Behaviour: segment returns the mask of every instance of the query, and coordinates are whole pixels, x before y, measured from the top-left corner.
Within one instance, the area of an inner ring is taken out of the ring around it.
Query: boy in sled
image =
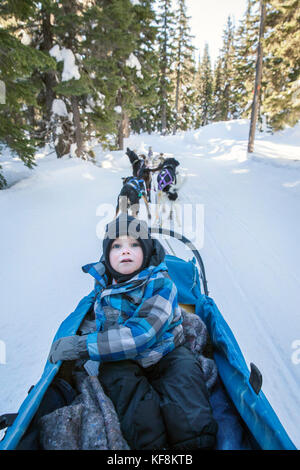
[[[106,394],[112,400],[119,418],[122,432],[131,449],[162,449],[167,448],[193,450],[192,449],[214,448],[217,425],[213,418],[207,390],[200,365],[191,351],[185,347],[181,313],[177,298],[177,289],[167,272],[164,249],[158,240],[152,239],[146,223],[124,213],[107,225],[103,245],[103,255],[100,262],[86,265],[83,269],[95,278],[97,295],[94,306],[97,327],[97,331],[83,336],[73,336],[59,339],[53,344],[49,357],[50,362],[88,358],[100,362],[99,379]]]

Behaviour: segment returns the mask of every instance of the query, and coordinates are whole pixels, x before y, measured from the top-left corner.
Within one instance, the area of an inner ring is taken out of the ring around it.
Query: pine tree
[[[266,115],[269,126],[274,130],[282,129],[286,125],[294,126],[300,118],[300,95],[299,91],[300,73],[300,5],[299,0],[269,0],[268,5],[266,21],[266,37],[264,46],[266,57],[264,68],[265,91],[262,106],[262,112]]]
[[[89,78],[85,71],[81,53],[82,44],[85,25],[83,21],[84,17],[84,12],[88,8],[89,2],[80,0],[64,0],[63,2],[59,2],[55,14],[53,30],[55,47],[51,49],[50,54],[56,57],[60,74],[58,83],[54,88],[56,95],[64,102],[67,112],[65,116],[61,116],[54,113],[53,119],[55,124],[60,123],[59,132],[55,140],[55,146],[58,156],[71,152],[71,155],[86,158],[85,137],[83,128],[84,118],[81,103],[91,90]]]
[[[202,77],[202,70],[201,57],[199,53],[198,60],[196,67],[196,71],[194,77],[194,83],[193,83],[195,91],[194,115],[194,128],[196,129],[200,127],[201,125],[201,108],[200,104],[202,95],[203,94]]]
[[[248,152],[252,153],[254,149],[254,142],[256,125],[258,113],[260,102],[261,89],[262,77],[263,53],[263,42],[265,31],[266,5],[265,0],[260,0],[260,23],[258,39],[257,54],[256,66],[255,81],[253,100],[251,112],[250,128],[249,132],[248,147]]]
[[[8,146],[21,158],[25,165],[32,169],[34,165],[34,154],[37,141],[34,135],[33,123],[29,118],[28,107],[37,107],[37,97],[41,84],[37,76],[37,72],[48,69],[55,68],[55,62],[47,55],[26,44],[22,35],[26,27],[26,23],[30,17],[34,16],[36,6],[34,1],[21,1],[15,2],[6,0],[0,4],[0,82],[4,84],[5,90],[5,99],[0,101],[0,141]],[[1,188],[5,185],[5,180],[1,176],[0,181]]]
[[[213,104],[212,117],[213,121],[218,121],[222,119],[222,103],[223,85],[222,62],[221,58],[222,57],[218,56],[214,69],[213,78]]]
[[[191,105],[195,91],[192,86],[195,74],[195,63],[193,53],[195,49],[191,42],[192,38],[188,22],[189,18],[186,13],[186,5],[185,0],[178,0],[178,11],[176,17],[177,21],[176,56],[174,67],[175,96],[174,101],[175,121],[173,131],[174,135],[178,128],[184,130],[188,128],[190,123]]]
[[[195,110],[196,90],[194,86],[194,82],[196,73],[196,63],[194,53],[185,59],[183,79],[182,88],[181,108],[180,115],[181,113],[180,126],[180,130],[186,130],[194,128],[195,114]]]
[[[69,152],[72,141],[71,138],[69,143],[65,140],[66,132],[66,128],[71,130],[72,126],[71,121],[65,117],[55,115],[52,111],[54,100],[59,97],[54,90],[60,80],[61,65],[56,66],[56,60],[52,59],[55,65],[52,69],[43,70],[35,72],[35,78],[40,81],[39,91],[37,99],[37,105],[30,107],[27,113],[33,117],[34,134],[38,138],[37,142],[39,146],[43,146],[47,143],[53,143],[58,157],[60,157]],[[57,38],[55,34],[56,18],[61,7],[60,3],[52,0],[41,0],[37,5],[34,14],[27,20],[26,27],[26,31],[30,39],[31,46],[35,49],[42,51],[50,58],[49,52],[53,47]]]
[[[234,63],[234,74],[233,85],[235,92],[238,116],[246,118],[250,118],[255,76],[256,53],[259,24],[259,17],[256,10],[257,10],[258,4],[257,0],[248,0],[245,14],[236,33],[236,39]]]
[[[196,86],[198,87],[197,94],[197,103],[199,110],[197,114],[196,127],[207,125],[211,121],[212,117],[212,112],[213,82],[213,76],[209,52],[209,48],[208,44],[205,44],[203,58],[201,62],[199,60],[198,77]]]
[[[122,110],[116,103],[118,91],[125,80],[120,73],[120,69],[134,47],[134,43],[126,31],[132,20],[132,13],[119,1],[97,1],[84,12],[84,39],[82,43],[82,54],[84,58],[84,67],[90,83],[90,90],[83,100],[82,106],[85,112],[85,131],[89,136],[98,138],[103,144],[115,146]]]
[[[130,121],[137,131],[142,124],[144,107],[155,99],[155,53],[153,47],[156,31],[153,24],[154,14],[152,8],[153,0],[144,0],[135,5],[128,0],[101,0],[90,8],[85,15],[86,24],[91,26],[86,33],[86,40],[84,44],[87,58],[84,62],[94,90],[88,104],[92,111],[89,115],[89,128],[94,127],[98,135],[101,134],[104,139],[106,134],[115,135],[115,140],[111,144],[122,150],[124,137],[128,137],[130,129]],[[104,98],[104,108],[94,106],[99,92]]]
[[[157,77],[157,89],[158,101],[155,112],[157,123],[157,129],[164,135],[171,130],[173,124],[172,113],[172,94],[174,87],[171,77],[172,77],[171,67],[175,59],[174,54],[175,22],[175,15],[172,9],[172,0],[159,0],[158,5],[157,21],[158,27],[157,41],[158,43],[158,59],[159,71]]]
[[[230,17],[228,17],[227,25],[223,35],[223,46],[218,57],[214,77],[215,75],[214,94],[214,110],[213,112],[214,120],[219,121],[224,121],[236,118],[237,116],[237,109],[236,100],[234,94],[235,91],[234,86],[234,77],[235,73],[234,66],[235,47],[234,40],[234,26]]]
[[[56,70],[48,70],[41,74],[41,77],[43,85],[41,88],[38,99],[39,105],[41,106],[42,112],[38,132],[40,132],[41,140],[43,144],[51,140],[51,131],[52,105],[56,95],[54,91],[54,88],[57,83]],[[57,8],[57,4],[52,2],[51,0],[42,0],[41,7],[37,16],[37,21],[39,26],[37,36],[38,34],[37,43],[39,46],[40,50],[48,54],[54,45],[53,40],[53,33],[54,35],[52,24]]]
[[[131,130],[139,132],[144,131],[150,132],[156,129],[156,123],[155,108],[157,108],[159,100],[157,81],[159,66],[156,44],[158,28],[155,23],[156,17],[153,7],[155,2],[152,0],[140,0],[139,4],[134,7],[134,28],[136,36],[136,46],[133,52],[141,67],[140,71],[135,72],[132,82],[132,88],[134,100],[134,106],[129,117]]]
[[[123,138],[129,136],[129,127],[126,135],[123,128],[130,122],[133,122],[134,118],[142,117],[143,112],[147,111],[147,105],[157,99],[155,91],[155,77],[157,73],[157,66],[156,55],[154,51],[154,44],[156,36],[156,29],[153,22],[155,15],[152,7],[154,3],[153,0],[140,0],[139,3],[132,6],[132,18],[129,30],[129,34],[133,42],[133,49],[125,59],[125,63],[122,69],[122,73],[124,78],[121,89],[118,90],[118,97],[121,96],[121,101],[116,104],[122,107],[122,119],[120,123],[118,135],[118,148],[123,149]],[[147,125],[150,121],[147,119]]]

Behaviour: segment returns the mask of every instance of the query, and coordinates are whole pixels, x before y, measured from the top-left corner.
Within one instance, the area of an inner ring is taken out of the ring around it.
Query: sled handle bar
[[[158,234],[167,235],[176,239],[180,241],[186,245],[190,249],[194,255],[197,261],[200,268],[200,277],[202,281],[204,292],[204,294],[208,296],[209,294],[206,277],[204,265],[203,261],[199,252],[193,243],[187,238],[185,236],[173,231],[173,230],[166,229],[159,227],[150,227],[151,234]]]

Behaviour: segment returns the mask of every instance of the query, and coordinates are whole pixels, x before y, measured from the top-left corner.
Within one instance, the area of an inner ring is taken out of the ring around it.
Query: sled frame
[[[161,227],[150,227],[151,234],[157,234],[169,236],[178,240],[187,246],[191,251],[195,257],[199,267],[200,281],[202,282],[203,292],[207,297],[209,294],[204,264],[200,254],[196,247],[188,238],[183,235],[178,233],[173,230],[165,229]],[[173,253],[169,254],[175,254],[172,248],[166,239],[164,239],[169,248]]]

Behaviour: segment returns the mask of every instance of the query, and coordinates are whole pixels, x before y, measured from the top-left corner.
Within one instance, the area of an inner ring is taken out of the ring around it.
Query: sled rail
[[[200,254],[196,247],[187,237],[172,230],[166,229],[159,227],[150,227],[151,235],[156,234],[165,235],[174,238],[178,240],[187,246],[191,251],[195,257],[200,269],[200,278],[202,283],[203,289],[204,294],[208,296],[209,294],[207,281],[205,271],[204,264]]]

